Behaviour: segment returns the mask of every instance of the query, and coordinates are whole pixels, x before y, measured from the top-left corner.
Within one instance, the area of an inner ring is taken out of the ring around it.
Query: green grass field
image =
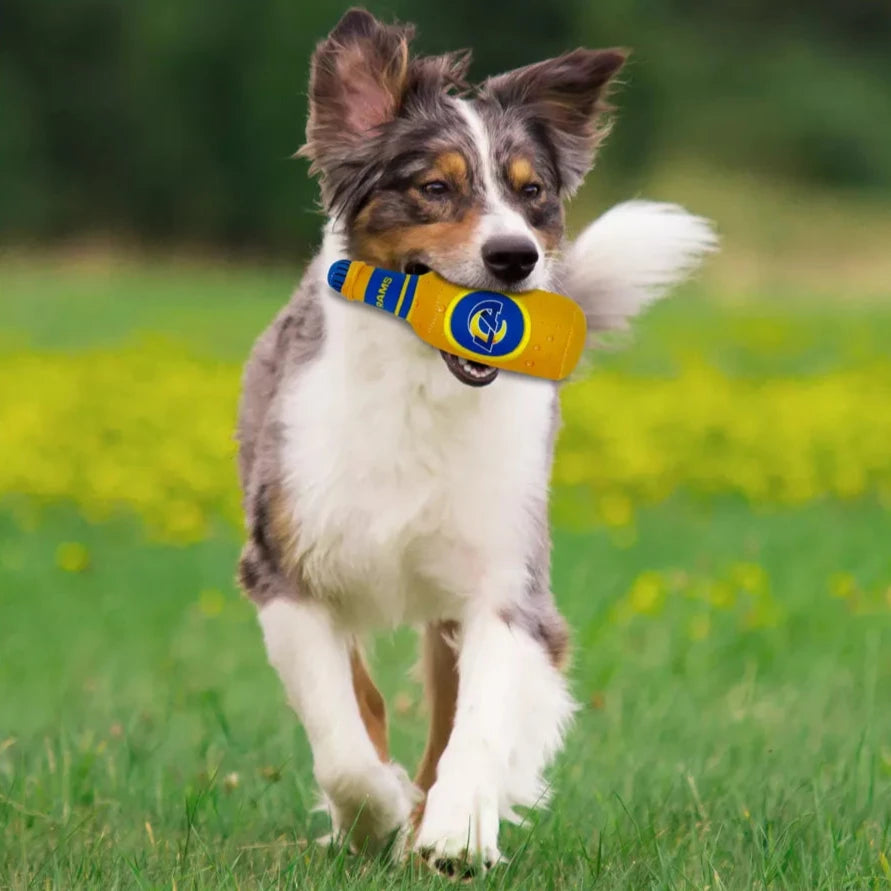
[[[503,831],[501,847],[511,862],[474,882],[494,889],[891,889],[891,443],[874,432],[888,429],[891,310],[887,303],[811,305],[764,299],[712,302],[690,291],[646,317],[633,343],[596,363],[634,413],[657,412],[648,400],[653,381],[662,381],[661,402],[675,400],[648,430],[667,451],[702,450],[698,466],[622,465],[623,487],[612,492],[595,476],[556,489],[554,589],[574,631],[573,689],[583,707],[553,773],[553,807]],[[123,505],[100,511],[88,496],[134,436],[130,464],[155,486],[165,481],[163,411],[181,395],[165,389],[144,428],[97,430],[75,391],[53,408],[47,375],[119,354],[121,369],[151,369],[137,344],[146,331],[204,365],[184,369],[225,368],[218,387],[234,400],[238,360],[287,293],[295,273],[182,264],[33,262],[0,262],[0,423],[0,630],[0,888],[449,888],[440,876],[316,847],[306,840],[323,834],[304,737],[265,658],[253,611],[233,587],[239,530],[213,507],[236,483],[225,453],[198,507],[209,515],[183,534],[145,526],[153,497],[125,498],[135,476],[115,477]],[[414,639],[408,631],[380,637],[371,651],[375,671],[390,704],[394,755],[412,766],[420,755],[425,730],[420,690],[410,676]],[[678,391],[690,362],[714,368],[756,407],[790,419],[799,440],[772,424],[750,431],[734,425],[748,404],[728,406],[725,426],[712,426]],[[597,381],[572,395],[558,478],[572,479],[571,457],[590,445],[580,415]],[[863,380],[876,382],[874,399],[853,420],[817,422],[865,396]],[[126,398],[131,379],[114,372],[95,402]],[[703,469],[712,453],[735,455],[740,474]],[[36,481],[47,456],[67,472],[44,491]],[[84,436],[95,437],[94,461],[77,451]],[[226,400],[219,413],[223,432],[232,407]],[[196,403],[195,426],[211,415]]]

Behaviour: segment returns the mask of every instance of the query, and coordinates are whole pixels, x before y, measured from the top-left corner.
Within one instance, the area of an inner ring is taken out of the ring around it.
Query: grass
[[[556,802],[529,827],[507,828],[503,846],[515,859],[488,884],[521,888],[761,887],[782,888],[881,887],[891,838],[891,720],[886,693],[891,686],[891,611],[861,614],[828,590],[827,576],[847,566],[864,581],[888,577],[889,517],[877,507],[816,506],[788,515],[753,517],[747,507],[727,503],[708,515],[681,500],[644,512],[635,544],[620,549],[606,532],[557,535],[555,587],[576,632],[575,691],[584,708],[554,775]],[[411,884],[412,873],[305,846],[304,839],[322,832],[323,820],[310,812],[314,799],[307,748],[264,656],[252,609],[231,587],[236,537],[224,534],[186,549],[146,545],[136,524],[93,527],[66,508],[45,514],[35,535],[7,519],[1,524],[3,577],[3,753],[0,757],[0,871],[8,885],[193,887],[397,888]],[[739,559],[757,560],[770,579],[783,614],[765,627],[743,628],[731,611],[706,610],[713,628],[700,637],[684,600],[617,622],[614,610],[641,571],[686,572],[712,577]],[[398,757],[416,761],[423,741],[419,691],[406,674],[414,649],[409,632],[378,640],[374,661],[394,714],[394,747]],[[78,573],[56,566],[57,545],[74,539],[88,548],[90,565]]]
[[[891,515],[877,494],[842,502],[823,497],[787,510],[718,492],[710,498],[679,492],[663,503],[639,506],[632,527],[556,529],[553,588],[576,634],[572,686],[583,708],[554,771],[555,803],[520,827],[504,827],[501,844],[511,863],[476,883],[493,888],[891,889]],[[138,517],[125,515],[92,524],[70,503],[37,506],[27,491],[0,501],[0,887],[384,889],[451,886],[439,877],[306,844],[325,831],[325,820],[311,811],[315,798],[307,746],[264,655],[253,611],[232,586],[239,534],[221,520],[201,542],[179,546],[148,541]],[[197,354],[235,361],[289,290],[291,271],[128,262],[30,263],[0,263],[5,329],[0,343],[69,353],[93,346],[113,348],[143,330],[166,333]],[[886,353],[891,317],[887,305],[711,302],[694,293],[649,315],[633,348],[604,361],[612,370],[632,376],[671,375],[674,351],[697,354],[735,377],[810,376]],[[372,663],[391,706],[394,754],[412,765],[421,753],[424,728],[420,691],[407,671],[414,658],[414,637],[407,630],[377,639]]]

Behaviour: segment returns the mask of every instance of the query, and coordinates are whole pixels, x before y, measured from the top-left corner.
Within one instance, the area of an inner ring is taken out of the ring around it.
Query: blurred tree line
[[[7,240],[39,240],[91,233],[128,235],[155,241],[180,240],[303,254],[318,237],[320,219],[305,164],[289,158],[302,141],[308,59],[315,42],[333,26],[346,4],[319,0],[5,0],[0,7],[0,236]],[[634,50],[619,96],[620,118],[603,158],[606,172],[631,188],[658,159],[675,158],[829,185],[891,191],[891,4],[886,0],[726,0],[722,4],[690,0],[513,0],[394,1],[367,5],[380,16],[417,22],[420,34],[415,47],[427,53],[472,46],[477,77],[525,64],[581,44],[629,46]]]

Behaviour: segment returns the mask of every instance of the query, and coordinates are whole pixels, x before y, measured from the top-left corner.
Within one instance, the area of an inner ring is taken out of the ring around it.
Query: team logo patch
[[[520,351],[528,339],[529,330],[528,317],[525,310],[520,304],[504,295],[487,291],[473,291],[458,297],[448,308],[446,318],[446,334],[453,344],[478,355],[496,358],[506,358]]]

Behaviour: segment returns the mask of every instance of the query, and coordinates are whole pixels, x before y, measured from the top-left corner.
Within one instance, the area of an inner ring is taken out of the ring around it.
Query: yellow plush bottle
[[[452,284],[433,272],[415,275],[385,270],[357,261],[340,260],[331,265],[327,284],[350,300],[360,301],[390,313],[408,322],[421,339],[437,348],[471,360],[502,369],[560,381],[570,374],[577,364],[585,345],[586,321],[581,308],[567,297],[547,291],[535,290],[519,294],[469,289]]]

